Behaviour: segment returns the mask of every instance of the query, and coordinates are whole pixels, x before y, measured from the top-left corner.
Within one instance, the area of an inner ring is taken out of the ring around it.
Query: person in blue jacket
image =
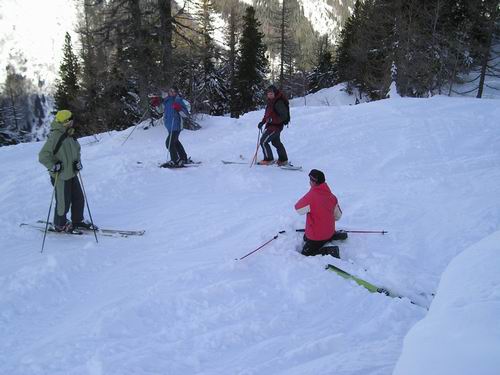
[[[164,113],[163,118],[165,126],[169,134],[165,142],[166,146],[170,153],[171,160],[163,165],[166,167],[181,167],[188,162],[188,158],[184,148],[179,139],[180,132],[182,131],[182,120],[181,116],[185,117],[189,116],[189,111],[182,98],[178,94],[178,88],[174,86],[168,90],[168,95],[163,99]]]

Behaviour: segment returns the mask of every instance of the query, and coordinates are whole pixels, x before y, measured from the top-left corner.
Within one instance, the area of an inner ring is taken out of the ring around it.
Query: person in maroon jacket
[[[321,170],[312,169],[309,174],[311,188],[295,205],[296,211],[300,214],[306,214],[306,224],[302,254],[307,256],[322,255],[332,255],[330,250],[322,250],[322,247],[328,242],[332,240],[335,234],[335,221],[340,219],[342,213],[339,206],[337,197],[331,191],[325,180],[325,175]]]
[[[283,166],[288,165],[288,159],[286,151],[280,139],[280,134],[283,129],[284,125],[289,123],[290,119],[288,98],[279,90],[274,85],[270,85],[267,90],[267,104],[264,116],[258,127],[260,130],[265,124],[265,130],[261,137],[260,142],[265,158],[256,164],[267,165],[274,163],[274,157],[269,142],[276,148],[278,155],[278,165]]]

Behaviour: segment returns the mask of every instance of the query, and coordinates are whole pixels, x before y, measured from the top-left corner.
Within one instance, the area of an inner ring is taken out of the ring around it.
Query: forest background
[[[26,74],[29,63],[21,50],[14,51],[1,64],[5,71],[5,80],[0,86],[0,145],[41,140],[47,136],[54,111],[65,108],[75,113],[81,135],[124,129],[146,118],[153,122],[162,115],[148,104],[150,95],[158,95],[174,84],[192,105],[193,114],[229,115],[234,118],[264,105],[264,89],[272,82],[292,98],[345,82],[345,90],[353,95],[353,101],[385,99],[394,89],[403,97],[426,97],[437,95],[472,95],[482,98],[489,81],[500,76],[500,29],[498,0],[375,0],[355,1],[325,0],[317,2],[298,0],[240,2],[235,0],[205,0],[177,2],[169,0],[76,0],[78,40],[72,40],[69,30],[61,30],[66,36],[57,81],[53,83],[36,80]],[[467,91],[460,90],[466,83]]]

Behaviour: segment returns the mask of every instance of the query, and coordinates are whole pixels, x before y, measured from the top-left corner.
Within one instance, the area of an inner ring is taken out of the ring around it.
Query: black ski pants
[[[182,160],[182,161],[187,162],[187,155],[185,151],[183,146],[179,140],[180,131],[172,131],[168,136],[165,143],[166,147],[169,151],[171,160],[176,163]]]
[[[58,179],[55,188],[56,205],[54,215],[54,225],[58,226],[62,226],[66,224],[67,220],[66,216],[71,207],[71,221],[74,223],[79,223],[83,221],[84,215],[84,203],[85,205],[84,197],[78,177],[76,176],[68,180]],[[56,180],[51,177],[51,182],[53,186]]]
[[[274,158],[271,148],[269,144],[270,143],[276,148],[278,155],[279,161],[288,161],[287,154],[285,148],[280,139],[280,135],[281,131],[271,130],[266,129],[262,136],[260,140],[260,144],[262,148],[264,156],[264,160],[270,161],[275,159]]]
[[[324,255],[328,255],[329,253],[330,252],[324,251],[322,251],[322,247],[332,239],[317,241],[308,239],[304,234],[303,240],[304,238],[304,243],[303,248],[301,253],[306,256]]]

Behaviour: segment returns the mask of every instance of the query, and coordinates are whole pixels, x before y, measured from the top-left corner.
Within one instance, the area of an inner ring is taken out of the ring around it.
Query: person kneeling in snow
[[[309,174],[311,188],[295,205],[296,211],[300,214],[306,214],[306,225],[304,237],[304,245],[301,253],[306,256],[323,255],[332,255],[331,250],[321,249],[326,243],[332,240],[335,234],[335,221],[340,219],[342,212],[339,206],[337,197],[331,191],[325,180],[325,174],[317,169],[312,169]]]

